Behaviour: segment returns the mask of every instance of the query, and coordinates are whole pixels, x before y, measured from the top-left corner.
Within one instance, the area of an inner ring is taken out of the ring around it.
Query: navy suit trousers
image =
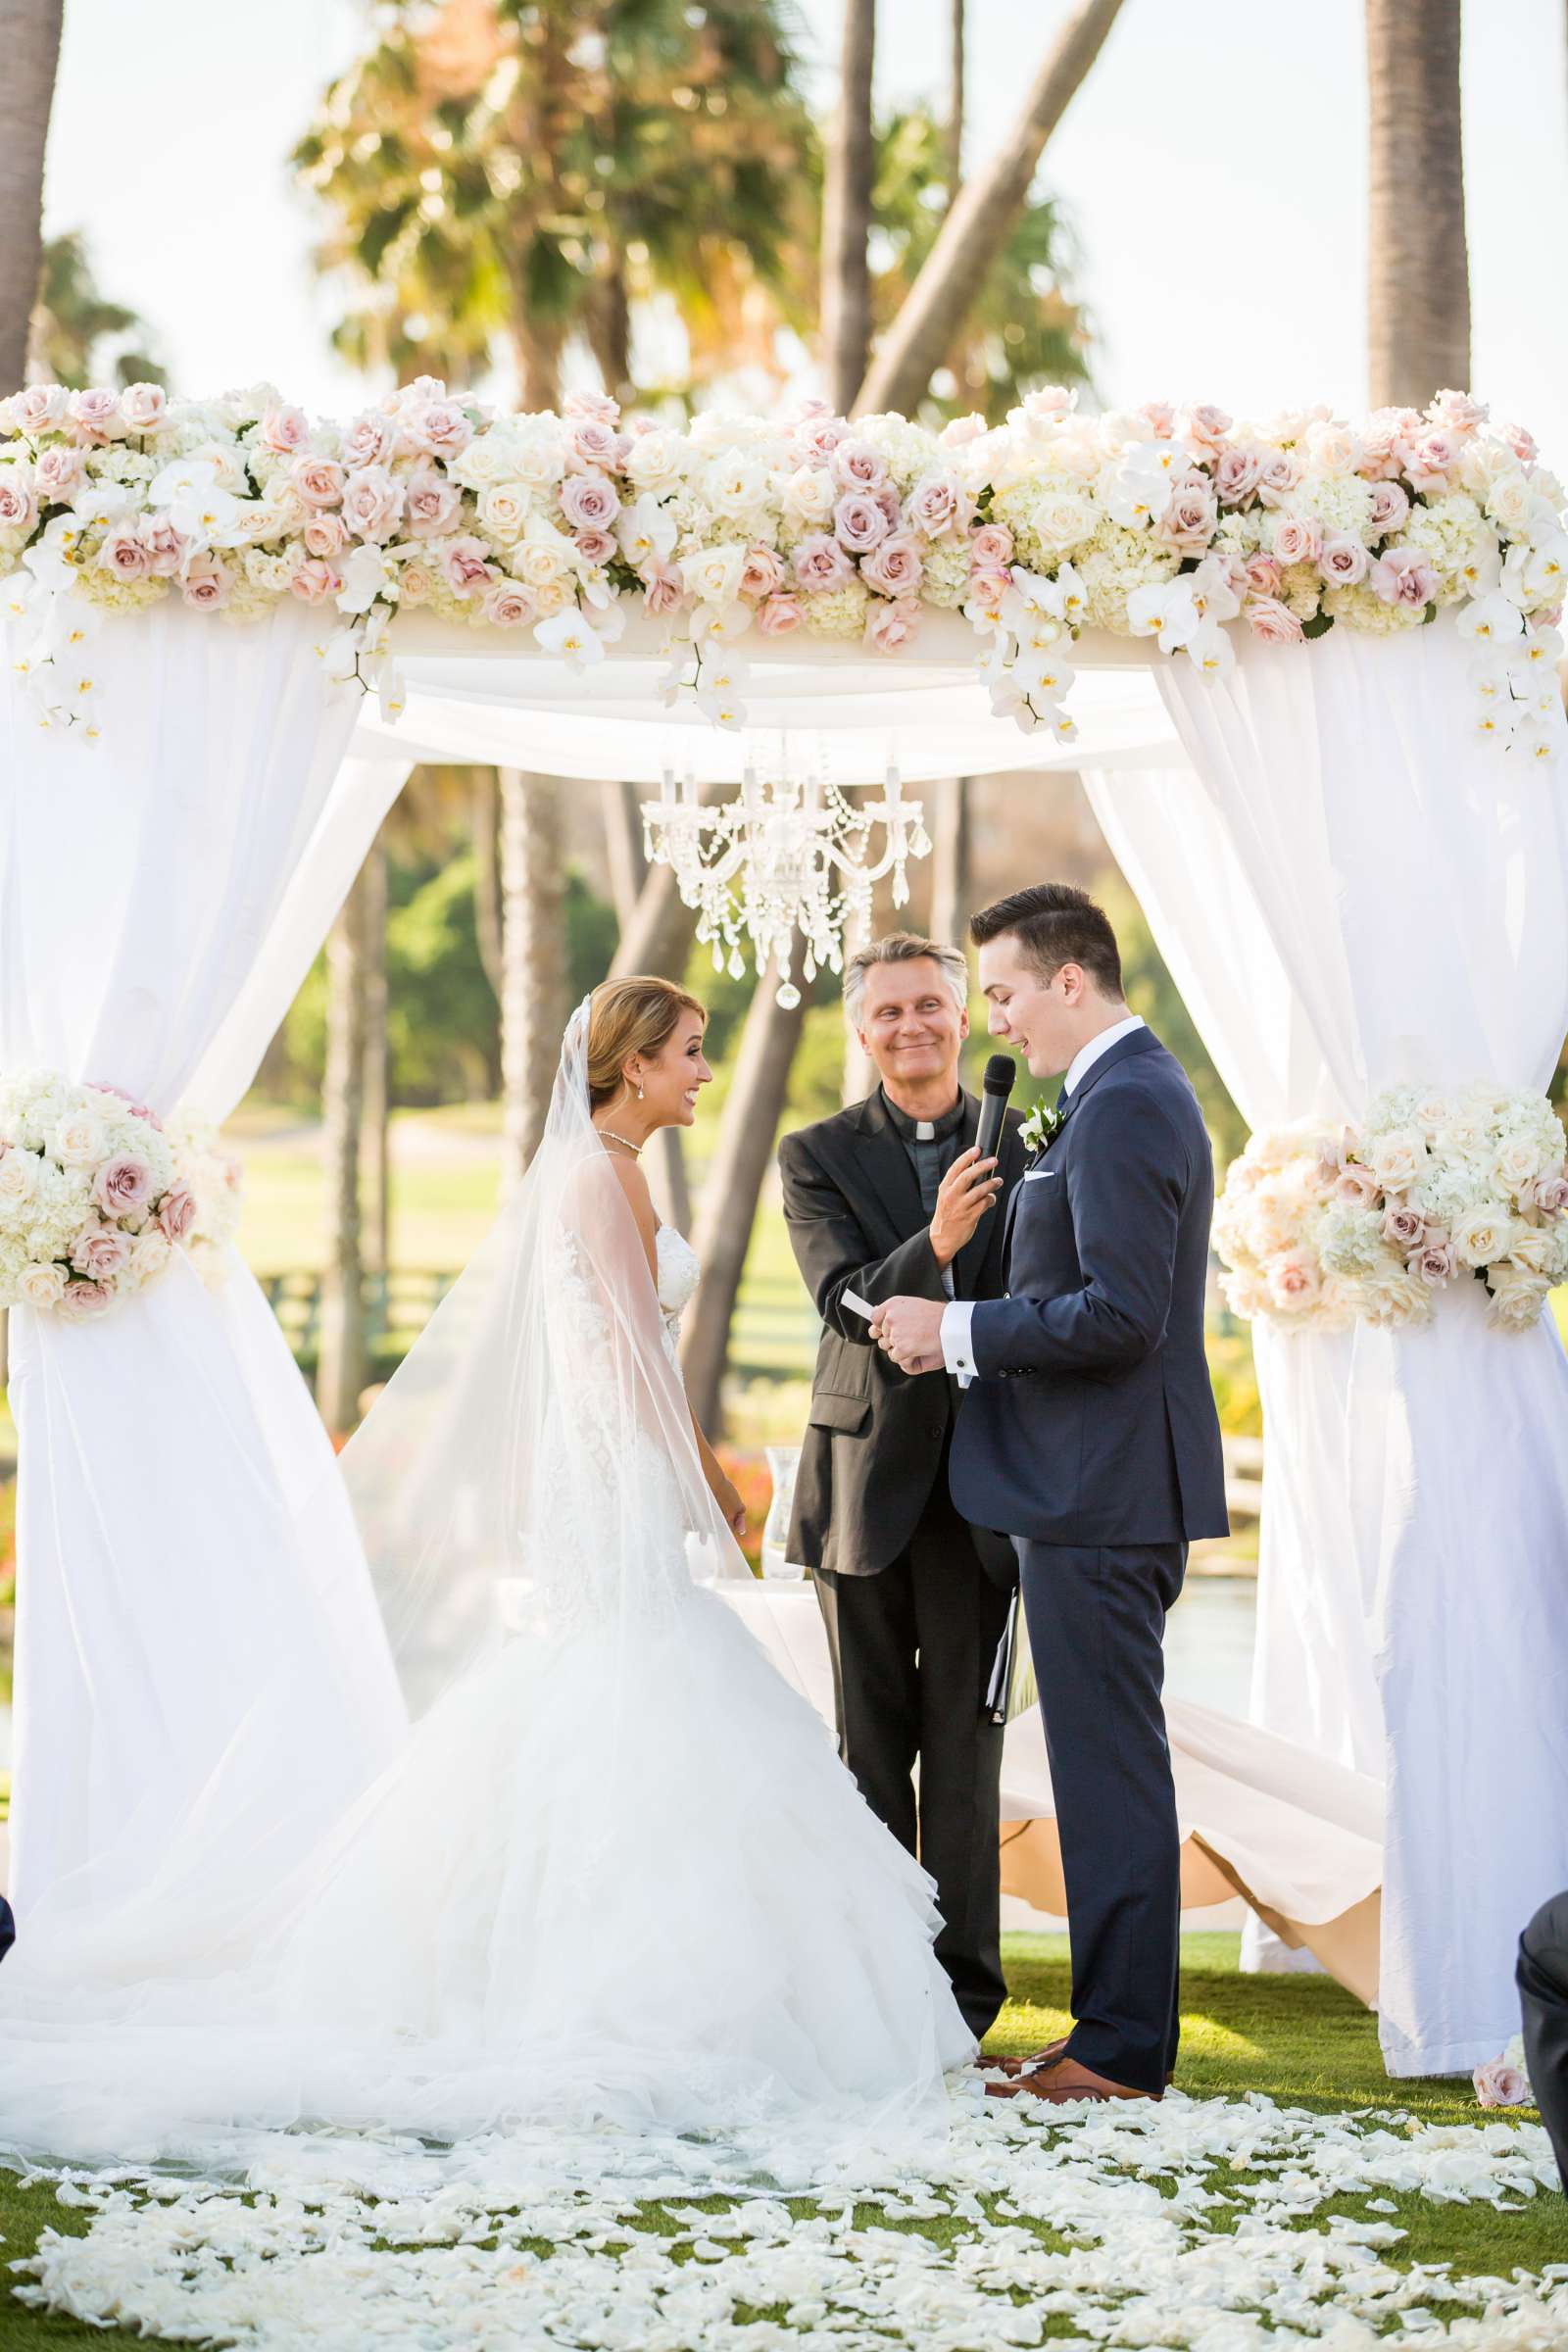
[[[1158,2093],[1175,2064],[1179,2034],[1179,1830],[1162,1704],[1164,1620],[1181,1590],[1188,1550],[1184,1543],[1100,1548],[1019,1542],[1021,1588],[1040,1693],[1070,1919],[1073,2027],[1067,2054],[1125,2088]]]

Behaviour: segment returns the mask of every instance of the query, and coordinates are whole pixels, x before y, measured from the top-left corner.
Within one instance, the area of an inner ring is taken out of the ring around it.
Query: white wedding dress
[[[930,1882],[860,1798],[813,1709],[784,1682],[711,1584],[737,1556],[703,1488],[676,1366],[675,1332],[699,1277],[690,1248],[662,1228],[658,1239],[658,1295],[615,1225],[625,1206],[591,1128],[560,1162],[553,1200],[509,1243],[509,1278],[535,1251],[526,1291],[505,1315],[509,1347],[526,1344],[494,1400],[500,1358],[466,1344],[463,1378],[437,1348],[442,1436],[426,1441],[441,1477],[381,1495],[440,1596],[424,1598],[416,1681],[452,1657],[453,1617],[489,1614],[468,1655],[414,1729],[401,1756],[242,1929],[203,1929],[199,1885],[147,1911],[131,1931],[39,1919],[0,1971],[0,2149],[91,2161],[161,2159],[273,2172],[288,2138],[354,2170],[356,2135],[385,2164],[387,2134],[414,2135],[422,2179],[432,2165],[505,2186],[512,2152],[545,2132],[557,2177],[591,2177],[628,2133],[668,2159],[701,2135],[702,2164],[798,2180],[864,2149],[941,2130],[944,2075],[975,2052],[931,1945],[938,1924]],[[525,1455],[497,1454],[473,1436],[486,1388],[495,1402],[527,1430]],[[504,1511],[489,1527],[441,1484],[465,1479],[462,1443],[483,1459],[484,1498],[503,1491]],[[419,1533],[420,1496],[436,1495],[481,1567],[471,1591],[458,1538]],[[391,1456],[370,1456],[377,1491],[392,1477]],[[388,1443],[399,1457],[408,1434],[395,1411]]]

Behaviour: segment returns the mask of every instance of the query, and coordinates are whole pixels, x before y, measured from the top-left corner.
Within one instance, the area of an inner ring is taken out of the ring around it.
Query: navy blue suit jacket
[[[1146,1027],[1118,1041],[1087,1071],[1070,1098],[1062,1127],[1015,1188],[1008,1204],[1006,1297],[974,1305],[970,1348],[978,1372],[957,1421],[950,1468],[954,1501],[969,1521],[1049,1544],[1105,1546],[1185,1541],[1228,1533],[1219,1429],[1204,1354],[1203,1310],[1213,1195],[1212,1153],[1196,1095],[1182,1066]]]

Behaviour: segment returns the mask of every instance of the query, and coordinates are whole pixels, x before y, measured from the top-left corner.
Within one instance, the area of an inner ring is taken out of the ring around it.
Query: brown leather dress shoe
[[[987,2084],[987,2095],[1003,2098],[1033,2096],[1050,2103],[1062,2104],[1089,2101],[1100,2103],[1151,2099],[1158,2103],[1164,2091],[1150,2093],[1120,2085],[1064,2056],[1034,2073],[1020,2075],[1008,2082]]]
[[[982,2072],[1000,2073],[1010,2079],[1029,2079],[1049,2069],[1062,2059],[1066,2051],[1069,2037],[1065,2035],[1055,2038],[1037,2051],[1028,2055],[988,2058],[983,2055],[975,2062]],[[1174,2083],[1175,2077],[1173,2071],[1164,2078],[1167,2088]]]

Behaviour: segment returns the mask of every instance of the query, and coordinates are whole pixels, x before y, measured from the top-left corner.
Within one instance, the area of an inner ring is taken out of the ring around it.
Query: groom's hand
[[[900,1368],[910,1375],[942,1367],[941,1325],[945,1301],[904,1295],[882,1304],[870,1325],[870,1336]]]

